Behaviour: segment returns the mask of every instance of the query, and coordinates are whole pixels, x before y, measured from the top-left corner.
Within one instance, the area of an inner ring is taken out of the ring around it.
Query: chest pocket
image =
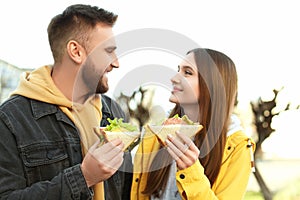
[[[61,172],[69,166],[68,156],[66,148],[62,142],[47,142],[43,143],[34,144],[23,147],[20,148],[22,160],[23,160],[25,172],[25,176],[27,177],[27,184],[28,186],[38,181],[50,180]]]

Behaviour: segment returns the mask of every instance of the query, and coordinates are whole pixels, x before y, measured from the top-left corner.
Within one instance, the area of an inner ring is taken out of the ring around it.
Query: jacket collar
[[[47,103],[31,99],[30,102],[33,115],[33,116],[35,119],[39,119],[45,116],[55,114],[56,118],[58,121],[62,121],[73,126],[74,126],[73,122],[61,111],[59,109],[57,105]]]
[[[103,96],[103,94],[101,99],[102,101],[102,114],[106,116],[112,116],[112,114],[109,108],[109,107],[108,103]]]

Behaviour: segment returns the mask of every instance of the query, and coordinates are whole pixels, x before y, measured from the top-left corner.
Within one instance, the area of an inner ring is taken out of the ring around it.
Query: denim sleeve
[[[12,128],[10,123],[3,123],[3,113],[0,113],[1,118],[0,121],[0,177],[0,199],[9,199],[13,200],[24,199],[59,199],[63,200],[74,199],[92,199],[93,193],[87,186],[85,180],[81,171],[80,164],[67,168],[50,180],[37,182],[29,186],[28,186],[25,174],[23,168],[23,164],[20,156],[18,150],[14,136],[10,130]]]

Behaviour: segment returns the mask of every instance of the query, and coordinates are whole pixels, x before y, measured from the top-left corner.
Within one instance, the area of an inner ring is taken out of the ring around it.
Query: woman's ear
[[[67,52],[69,56],[72,60],[78,64],[80,64],[84,61],[85,57],[84,54],[85,56],[85,50],[78,42],[74,40],[70,40],[67,44]]]

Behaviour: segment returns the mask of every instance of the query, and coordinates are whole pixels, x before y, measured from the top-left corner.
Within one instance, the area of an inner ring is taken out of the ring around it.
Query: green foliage
[[[249,191],[247,192],[246,193],[244,199],[245,200],[264,200],[263,195],[259,192]]]
[[[285,187],[275,192],[273,199],[276,200],[300,200],[300,179],[296,179],[298,180],[292,181]],[[261,192],[251,191],[247,191],[245,195],[244,200],[264,200],[263,196]]]
[[[279,191],[278,191],[274,197],[274,200],[300,200],[300,179],[293,181],[286,186],[286,187]]]

